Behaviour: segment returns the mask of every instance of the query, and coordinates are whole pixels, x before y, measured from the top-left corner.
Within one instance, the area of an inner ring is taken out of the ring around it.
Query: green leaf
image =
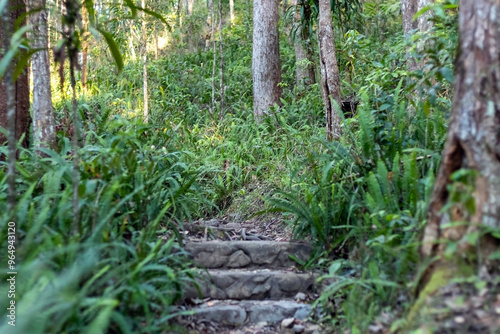
[[[109,47],[114,59],[119,72],[121,72],[123,68],[123,59],[118,47],[118,46],[112,35],[108,32],[99,28],[96,29],[102,34],[102,35],[105,39]]]
[[[450,68],[446,67],[444,67],[440,69],[440,72],[443,76],[449,83],[453,83],[454,81],[454,76],[453,72]]]
[[[424,14],[432,8],[431,6],[426,6],[424,7],[415,14],[412,20],[416,20],[419,17]]]
[[[27,52],[22,53],[17,62],[16,66],[14,70],[14,80],[16,80],[23,71],[28,65],[28,62],[32,55],[33,55],[37,52],[46,49],[41,48],[39,49],[31,49]]]
[[[492,252],[494,253],[490,254],[489,259],[492,260],[500,260],[500,251],[495,251],[497,252]]]
[[[424,104],[423,109],[424,113],[428,118],[430,114],[430,110],[431,104],[430,106],[430,101],[427,99]]]

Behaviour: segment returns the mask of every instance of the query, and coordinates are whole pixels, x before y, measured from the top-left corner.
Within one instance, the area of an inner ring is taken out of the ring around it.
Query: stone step
[[[207,321],[229,326],[237,326],[250,325],[264,322],[271,323],[281,322],[283,319],[292,318],[303,320],[307,318],[311,310],[311,305],[288,300],[270,301],[271,300],[257,301],[252,301],[212,300],[193,308],[194,314],[189,316],[184,316],[185,321],[191,317],[192,321],[200,322]]]
[[[291,242],[255,241],[211,241],[209,242],[190,242],[185,245],[185,250],[190,253],[196,265],[204,268],[223,269],[246,268],[246,269],[271,268],[275,269],[292,267],[298,264],[289,257],[293,255],[302,261],[307,261],[311,255],[312,247],[306,243]]]
[[[235,270],[208,270],[208,272],[200,272],[200,277],[198,278],[199,294],[196,288],[192,286],[187,288],[185,292],[185,298],[201,298],[224,299],[249,300],[262,300],[264,299],[275,300],[294,297],[298,292],[306,293],[313,292],[316,275],[308,273],[300,273],[283,271],[267,270],[246,270],[239,269]]]

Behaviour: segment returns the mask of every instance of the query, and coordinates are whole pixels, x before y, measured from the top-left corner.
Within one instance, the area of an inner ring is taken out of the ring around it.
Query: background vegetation
[[[18,316],[22,321],[11,333],[160,332],[176,314],[173,304],[181,298],[183,285],[194,276],[180,248],[183,222],[238,212],[247,214],[278,212],[297,237],[309,239],[316,244],[315,262],[337,280],[317,299],[324,309],[320,319],[337,328],[350,328],[352,333],[365,332],[370,324],[385,311],[391,313],[394,329],[405,327],[402,314],[411,306],[418,256],[417,249],[445,139],[452,98],[453,64],[457,39],[456,1],[438,3],[431,9],[433,28],[425,35],[417,33],[405,39],[401,31],[400,1],[367,1],[354,13],[337,12],[336,40],[343,94],[360,102],[355,114],[343,119],[343,137],[338,141],[325,141],[323,106],[318,83],[306,87],[295,84],[295,60],[288,19],[280,20],[280,46],[284,92],[281,105],[259,125],[253,120],[251,67],[252,19],[247,3],[235,2],[236,20],[223,19],[225,107],[222,120],[211,106],[211,90],[213,51],[205,45],[207,7],[198,3],[190,16],[180,13],[172,3],[150,5],[165,17],[170,27],[150,16],[148,20],[149,37],[156,28],[164,42],[155,61],[152,39],[148,50],[149,124],[142,123],[142,65],[128,47],[129,33],[139,30],[140,21],[126,18],[127,10],[121,3],[103,4],[99,19],[116,40],[125,61],[120,74],[113,64],[113,55],[102,37],[90,41],[87,92],[77,86],[81,133],[79,198],[81,218],[74,234],[72,206],[72,149],[68,138],[72,132],[70,86],[61,86],[57,71],[53,68],[53,98],[58,126],[58,151],[44,150],[45,157],[37,157],[31,149],[20,149],[16,181],[19,196],[13,219],[7,215],[7,165],[0,161],[0,248],[7,249],[6,225],[10,219],[18,223]],[[414,72],[407,70],[406,50],[415,58],[426,64]],[[223,1],[223,11],[227,14],[229,4]],[[57,15],[55,4],[51,2],[52,15]],[[57,29],[53,27],[51,35],[54,41]],[[7,154],[7,146],[2,146],[0,152]],[[311,34],[312,43],[316,48],[316,38]],[[0,261],[7,263],[3,252]],[[3,322],[0,332],[7,331]]]

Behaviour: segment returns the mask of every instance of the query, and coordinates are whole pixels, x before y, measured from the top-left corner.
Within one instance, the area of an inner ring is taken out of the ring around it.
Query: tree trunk
[[[224,102],[224,78],[223,49],[223,42],[222,9],[222,0],[219,0],[219,33],[220,39],[219,43],[220,61],[220,96],[219,115],[219,119],[223,120],[222,119],[224,114],[223,110]]]
[[[417,29],[418,27],[418,22],[413,20],[414,15],[417,13],[418,4],[417,3],[418,0],[401,0],[402,17],[403,29],[405,36],[408,36],[411,31]]]
[[[477,254],[478,249],[483,253],[488,247],[487,239],[480,240],[480,248],[467,242],[467,235],[484,227],[498,230],[500,226],[500,64],[500,4],[497,0],[462,0],[460,5],[459,26],[460,43],[457,62],[452,112],[447,140],[429,209],[429,217],[424,233],[421,254],[425,257],[429,256],[441,258],[446,245],[438,242],[445,240],[458,242],[458,250],[462,255],[469,251],[487,258],[488,254]],[[460,179],[454,182],[449,178],[458,170],[473,170],[477,175],[469,173],[468,180]],[[428,269],[421,281],[421,286],[427,283],[440,262]],[[453,222],[466,222],[471,224],[451,227],[442,225]],[[467,198],[467,187],[472,188]],[[495,247],[499,245],[498,238]]]
[[[233,25],[235,19],[234,8],[234,0],[230,0],[229,2],[230,8],[230,21]]]
[[[88,14],[86,9],[84,5],[82,8],[83,34],[82,43],[82,58],[81,79],[82,89],[84,94],[86,93],[87,75],[88,48]]]
[[[0,126],[8,130],[8,116],[9,108],[8,97],[11,91],[13,99],[13,109],[14,135],[15,141],[19,140],[24,133],[26,135],[22,144],[25,148],[28,146],[28,135],[30,120],[29,105],[29,84],[28,69],[26,68],[18,77],[14,82],[12,77],[12,88],[7,77],[3,78],[0,85]],[[10,48],[10,36],[13,31],[14,23],[20,16],[26,12],[25,3],[21,0],[13,0],[7,2],[10,7],[5,9],[4,16],[0,31],[0,40],[5,49]],[[11,63],[6,72],[6,76],[12,73],[15,66]],[[8,138],[0,133],[0,144],[6,142]],[[7,28],[4,25],[5,20],[10,20],[10,24]]]
[[[215,84],[216,62],[216,57],[217,49],[216,51],[215,30],[215,13],[213,4],[213,0],[209,2],[210,7],[211,19],[211,34],[213,41],[212,48],[213,46],[213,53],[212,74],[212,79],[211,83],[212,93],[212,113],[216,113],[215,91]]]
[[[309,31],[302,28],[301,19],[301,12],[297,6],[295,17],[295,25],[298,25],[296,32],[294,43],[296,59],[296,84],[299,86],[304,84],[307,85],[315,83],[315,71],[313,57],[313,51],[311,43],[309,41]],[[310,7],[302,2],[301,6],[305,6],[303,9],[304,14],[310,18]],[[299,0],[295,0],[295,5],[300,5],[301,1]]]
[[[406,38],[410,37],[410,32],[418,28],[418,22],[412,19],[417,12],[418,7],[417,0],[401,0],[403,31]],[[411,56],[409,51],[409,47],[407,47],[406,56],[407,61],[408,69],[412,71],[417,69],[417,65],[415,59]]]
[[[129,25],[130,29],[130,33],[128,37],[128,44],[132,60],[136,61],[136,55],[134,46],[133,41],[133,29],[134,29],[132,20],[130,20],[130,24]]]
[[[147,77],[148,79],[147,70],[147,24],[144,10],[142,13],[142,38],[141,53],[143,65],[143,106],[144,110],[143,119],[145,123],[148,123],[149,114],[148,113],[148,88]],[[141,4],[142,8],[146,8],[145,5],[145,0],[141,0]]]
[[[281,81],[281,71],[279,51],[278,14],[278,0],[254,0],[253,17],[253,39],[252,62],[253,90],[254,115],[256,120],[260,121],[265,113],[276,103],[279,105],[282,91],[279,85]]]
[[[422,15],[420,15],[416,21],[416,24],[419,30],[419,31],[423,32],[428,31],[431,27],[432,29],[432,23],[429,19],[431,15],[431,11],[428,11]],[[435,0],[417,0],[418,2],[417,11],[419,11],[425,7],[430,5],[435,2],[433,1]]]
[[[194,0],[187,0],[187,5],[186,7],[187,11],[187,15],[191,15],[193,12],[193,10]]]
[[[332,104],[332,99],[337,102],[339,109],[342,104],[340,89],[340,79],[336,56],[330,1],[328,0],[319,0],[319,19],[318,34],[321,74],[321,88],[325,107],[326,125],[326,136],[327,140],[338,139],[342,133],[340,117]]]
[[[32,49],[40,49],[32,57],[33,93],[33,138],[35,150],[39,153],[38,148],[48,148],[57,149],[57,142],[51,92],[50,71],[50,64],[49,55],[47,47],[48,41],[47,13],[45,0],[29,0],[29,8],[32,13],[30,16],[30,23],[33,27],[32,42]],[[36,11],[34,10],[42,8],[42,10]]]
[[[154,34],[155,52],[155,60],[158,60],[159,54],[159,47],[158,36],[157,25],[155,21],[154,26]]]

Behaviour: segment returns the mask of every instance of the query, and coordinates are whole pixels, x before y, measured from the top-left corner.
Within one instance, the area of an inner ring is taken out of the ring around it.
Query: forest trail
[[[300,270],[294,258],[305,262],[310,258],[313,249],[308,243],[285,240],[283,234],[278,232],[279,225],[267,232],[254,228],[247,230],[252,224],[225,223],[216,220],[198,222],[187,227],[188,233],[195,233],[186,241],[185,248],[199,269],[199,291],[194,286],[186,291],[183,310],[192,310],[194,314],[177,319],[178,325],[191,333],[229,333],[233,334],[254,333],[319,333],[319,327],[306,321],[311,313],[311,302],[317,295],[316,279],[319,274]],[[208,234],[219,240],[208,240]]]

